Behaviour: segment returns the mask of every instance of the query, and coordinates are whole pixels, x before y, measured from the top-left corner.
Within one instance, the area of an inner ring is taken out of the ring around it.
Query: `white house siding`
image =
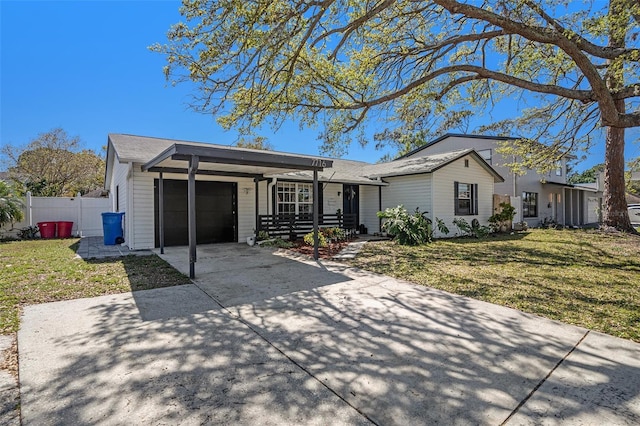
[[[384,178],[383,180],[390,184],[382,188],[382,209],[390,208],[402,205],[411,213],[418,209],[422,212],[429,212],[431,217],[432,209],[432,201],[431,197],[432,183],[432,178],[430,174],[416,174],[418,175],[401,176]]]
[[[474,218],[484,225],[488,225],[488,219],[493,213],[494,178],[472,157],[467,155],[437,170],[432,174],[433,184],[433,209],[431,217],[435,224],[435,218],[442,219],[450,230],[449,236],[453,236],[456,229],[452,222],[456,217],[454,203],[454,181],[478,185],[478,214],[473,216],[458,216],[470,223]],[[436,228],[435,237],[445,236],[438,233]],[[468,159],[469,167],[465,167],[465,159]]]
[[[255,184],[251,178],[241,178],[237,179],[229,178],[224,179],[217,177],[212,177],[208,180],[231,182],[237,182],[237,209],[238,231],[238,242],[242,243],[246,243],[246,238],[254,234],[255,225]]]
[[[114,212],[118,211],[127,213],[129,195],[129,184],[127,179],[129,168],[129,164],[116,161],[114,161],[112,175],[112,180],[109,188],[111,204],[111,211]],[[129,228],[126,224],[126,220],[125,219],[124,236],[127,245],[130,238],[129,232]]]
[[[336,214],[338,209],[342,210],[343,206],[343,199],[342,197],[343,185],[338,183],[320,183],[323,188],[322,196],[323,194],[323,210],[322,210],[324,214]]]
[[[369,234],[380,231],[379,226],[379,220],[376,213],[379,211],[379,187],[375,186],[360,185],[360,222],[366,226]]]
[[[132,194],[131,209],[125,213],[125,220],[129,229],[129,238],[125,237],[125,241],[130,241],[129,246],[132,250],[149,249],[154,247],[155,238],[154,231],[154,179],[159,176],[155,173],[148,173],[140,171],[140,165],[134,165],[131,188]]]

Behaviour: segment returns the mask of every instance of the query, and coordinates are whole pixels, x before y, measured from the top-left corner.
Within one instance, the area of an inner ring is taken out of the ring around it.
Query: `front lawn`
[[[501,305],[640,342],[640,236],[602,233],[598,231],[574,230],[533,230],[526,233],[489,238],[484,240],[470,239],[437,240],[433,243],[416,247],[401,246],[393,242],[366,243],[364,250],[350,264],[371,271],[393,276],[417,283]]]
[[[43,240],[21,241],[0,243],[0,334],[8,334],[18,331],[20,306],[25,305],[89,297],[140,290],[164,287],[189,283],[189,279],[157,256],[129,256],[117,258],[84,261],[75,257],[79,239],[67,239],[63,240]]]

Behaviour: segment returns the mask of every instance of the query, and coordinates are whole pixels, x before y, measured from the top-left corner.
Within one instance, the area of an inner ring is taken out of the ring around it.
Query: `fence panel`
[[[25,203],[23,221],[14,224],[12,232],[10,226],[5,226],[2,230],[8,233],[15,233],[15,231],[27,226],[35,226],[39,222],[46,222],[69,221],[73,222],[72,235],[77,236],[103,236],[101,212],[111,212],[111,202],[109,198],[58,197],[33,197],[28,194]]]
[[[109,198],[79,198],[80,204],[80,213],[79,221],[81,233],[79,234],[82,236],[102,236],[103,234],[102,219],[101,212],[111,212],[111,204]]]

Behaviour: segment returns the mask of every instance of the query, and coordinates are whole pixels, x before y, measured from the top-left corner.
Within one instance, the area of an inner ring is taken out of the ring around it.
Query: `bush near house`
[[[413,214],[409,214],[403,205],[392,208],[387,208],[385,211],[376,213],[378,217],[384,220],[382,226],[382,230],[393,236],[400,244],[413,246],[427,243],[432,241],[433,237],[433,228],[431,220],[426,216],[427,212],[421,213],[417,208]]]

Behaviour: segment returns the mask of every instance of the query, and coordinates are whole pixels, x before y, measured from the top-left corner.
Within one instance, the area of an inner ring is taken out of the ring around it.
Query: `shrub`
[[[467,221],[463,218],[454,218],[452,222],[458,229],[461,236],[471,235],[471,227]]]
[[[18,237],[23,240],[29,240],[34,239],[36,238],[39,231],[39,228],[36,226],[29,226],[27,227],[21,228],[18,233]]]
[[[389,208],[382,212],[377,213],[378,217],[382,219],[386,219],[382,226],[382,230],[394,236],[401,245],[418,245],[431,242],[433,235],[432,221],[426,216],[427,212],[422,213],[417,209],[411,216],[402,205],[393,208]]]
[[[24,206],[21,200],[17,196],[13,187],[4,181],[0,179],[0,226],[10,223],[19,222],[23,217],[22,209]]]
[[[328,243],[326,238],[323,232],[318,232],[318,246],[321,247],[327,247]],[[305,235],[303,239],[305,244],[313,246],[314,244],[314,233],[313,231]]]
[[[444,221],[444,220],[441,219],[436,217],[436,225],[439,232],[445,235],[448,235],[450,231],[448,227],[446,225]]]
[[[283,240],[282,238],[278,237],[277,238],[267,241],[261,244],[261,247],[269,247],[286,248],[290,248],[294,246],[293,242]]]
[[[476,238],[484,238],[491,233],[491,229],[489,226],[481,225],[477,219],[473,219],[472,223],[470,224],[463,218],[454,218],[453,223],[459,230],[461,236],[472,236]]]
[[[269,235],[266,231],[262,230],[260,230],[257,234],[257,241],[263,241],[269,239],[270,236]]]
[[[516,213],[516,209],[511,204],[503,202],[499,204],[500,209],[501,208],[500,212],[493,214],[488,220],[490,224],[491,230],[494,232],[499,232],[502,226],[506,226],[510,222],[512,221]]]

